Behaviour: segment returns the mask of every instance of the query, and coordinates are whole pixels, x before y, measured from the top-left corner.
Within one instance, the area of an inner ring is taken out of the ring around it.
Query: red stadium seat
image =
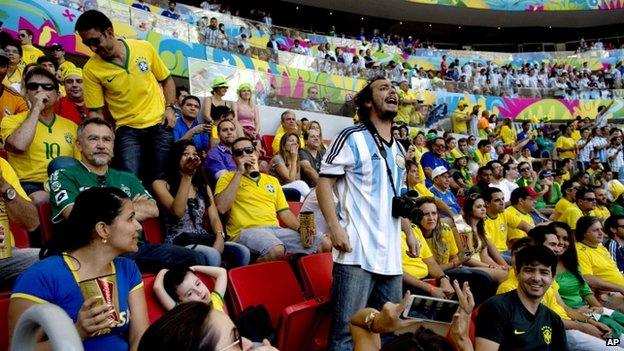
[[[273,153],[272,144],[274,139],[274,135],[262,135],[262,140],[266,153],[265,157],[269,158],[269,159],[273,157]]]
[[[42,238],[41,239],[42,244],[45,243],[53,237],[54,233],[54,226],[52,222],[51,206],[48,198],[47,199],[35,204],[37,209],[40,223],[40,230]]]
[[[330,294],[332,279],[333,258],[331,252],[323,253],[305,256],[299,259],[298,265],[306,294],[309,298],[318,297]]]
[[[163,230],[159,221],[156,217],[144,220],[142,223],[145,240],[152,244],[162,244],[164,241],[164,235]]]
[[[27,230],[12,222],[9,222],[10,229],[13,235],[15,247],[20,248],[30,248],[30,243],[29,234]]]
[[[277,328],[280,316],[286,307],[296,304],[300,302],[304,301],[304,296],[293,272],[290,267],[289,263],[284,261],[276,261],[250,265],[233,269],[228,272],[229,282],[228,291],[232,300],[234,311],[234,316],[237,316],[247,307],[261,304],[265,306],[270,316],[274,328]]]
[[[8,311],[10,300],[10,292],[2,292],[0,295],[0,351],[7,351],[9,347],[9,343],[8,338],[9,334],[8,317]]]
[[[155,279],[155,274],[147,273],[142,275],[144,286],[144,290],[148,311],[148,316],[150,324],[154,322],[160,318],[167,311],[163,308],[154,292],[153,287]],[[195,273],[204,283],[211,291],[214,289],[215,282],[213,278],[209,276],[205,275],[201,273],[195,272]],[[224,305],[224,311],[226,314],[228,313],[227,306]]]
[[[303,302],[288,307],[281,313],[281,327],[278,334],[278,338],[277,349],[284,351],[299,351],[301,350],[314,351],[326,350],[332,312],[330,306],[329,296],[325,296]]]

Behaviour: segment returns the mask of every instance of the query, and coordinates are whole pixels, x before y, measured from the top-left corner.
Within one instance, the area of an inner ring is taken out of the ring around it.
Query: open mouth
[[[387,97],[389,98],[385,99],[385,103],[388,104],[398,105],[398,98],[397,98],[393,96],[391,97]]]

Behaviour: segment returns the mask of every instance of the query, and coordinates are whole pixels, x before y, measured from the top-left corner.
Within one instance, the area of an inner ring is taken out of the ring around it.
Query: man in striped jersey
[[[392,122],[398,111],[398,96],[390,81],[378,76],[359,92],[355,99],[361,124],[347,128],[340,132],[323,158],[316,192],[321,210],[328,224],[333,247],[334,261],[332,295],[334,303],[334,314],[330,335],[330,350],[352,350],[353,346],[348,327],[352,315],[361,308],[369,306],[380,310],[386,301],[398,302],[401,298],[402,271],[401,262],[401,219],[392,216],[392,198],[398,194],[405,171],[405,151],[391,135]],[[417,245],[413,233],[408,229],[407,240],[411,255],[416,257]],[[367,316],[368,324],[373,326],[376,315]],[[332,191],[338,199],[338,206],[334,203]]]

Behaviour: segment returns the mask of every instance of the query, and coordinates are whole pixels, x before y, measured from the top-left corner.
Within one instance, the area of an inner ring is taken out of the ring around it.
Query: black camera
[[[417,223],[421,221],[423,217],[423,213],[417,205],[415,200],[407,196],[403,196],[399,197],[395,196],[392,200],[392,216],[397,218],[402,217],[409,219],[413,223]]]

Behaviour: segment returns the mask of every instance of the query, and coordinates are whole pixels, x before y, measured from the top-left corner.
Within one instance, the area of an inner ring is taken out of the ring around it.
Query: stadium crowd
[[[6,158],[0,158],[0,248],[10,248],[0,261],[0,288],[12,291],[8,319],[10,333],[21,315],[32,305],[47,302],[57,304],[71,317],[86,350],[162,350],[185,347],[189,350],[274,349],[266,339],[251,340],[241,336],[228,315],[224,297],[228,285],[226,269],[262,262],[297,259],[306,255],[334,251],[332,324],[329,339],[330,350],[402,350],[412,349],[471,350],[608,350],[607,341],[624,339],[624,161],[621,129],[608,121],[610,105],[599,106],[595,120],[581,116],[563,124],[523,122],[517,131],[513,123],[462,101],[450,115],[451,129],[425,129],[428,111],[403,78],[374,77],[355,97],[357,123],[339,133],[330,145],[325,145],[320,122],[297,118],[297,111],[285,110],[270,146],[259,134],[261,119],[250,83],[232,87],[221,76],[212,81],[212,94],[202,99],[175,85],[169,71],[149,42],[116,37],[111,21],[99,11],[87,10],[77,19],[75,28],[83,43],[95,53],[81,69],[65,59],[63,45],[50,45],[50,58],[32,44],[32,32],[21,28],[18,40],[4,34],[0,41],[0,133]],[[408,305],[409,293],[459,301],[447,339],[424,328],[389,341],[384,335],[415,324],[399,316]],[[48,200],[55,234],[39,248],[16,248],[9,222],[33,232],[43,231],[35,205]],[[166,314],[150,326],[141,273],[157,273],[153,288]],[[117,301],[112,306],[99,296],[84,297],[83,284],[94,279],[112,284]],[[289,202],[300,202],[302,211],[314,213],[316,231],[304,242],[299,233],[305,221],[290,209]],[[164,226],[164,243],[148,242],[141,225],[157,217]],[[322,110],[323,101],[311,87],[301,110]],[[215,278],[212,292],[198,277],[199,273]],[[222,99],[229,88],[237,89],[237,102]],[[534,77],[536,69],[527,67],[518,74]]]

